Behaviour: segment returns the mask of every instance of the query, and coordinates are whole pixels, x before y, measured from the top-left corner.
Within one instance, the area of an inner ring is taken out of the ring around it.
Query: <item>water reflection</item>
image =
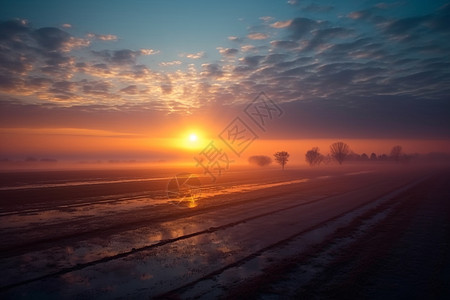
[[[242,245],[235,242],[240,235],[246,233],[238,231],[230,235],[213,233],[208,235],[202,235],[186,240],[182,240],[154,250],[142,251],[105,265],[89,267],[62,275],[59,282],[65,282],[59,288],[67,288],[77,295],[81,295],[87,286],[103,291],[109,291],[118,287],[126,290],[155,288],[162,291],[166,290],[176,283],[187,282],[225,263],[229,263],[261,246],[257,243]],[[83,241],[39,251],[30,251],[29,253],[1,261],[0,267],[7,276],[2,281],[2,285],[21,281],[51,273],[59,270],[121,253],[160,242],[207,229],[221,224],[213,218],[207,220],[186,218],[175,222],[160,223],[156,225],[123,232],[114,235],[90,237]],[[35,228],[37,224],[48,225],[52,224],[57,226],[62,220],[66,222],[75,221],[77,217],[96,217],[101,222],[101,216],[146,208],[154,204],[149,197],[131,198],[122,197],[111,203],[93,203],[78,207],[74,205],[72,211],[53,209],[20,216],[9,216],[11,222],[6,227],[21,230]],[[239,184],[232,186],[208,186],[202,193],[202,199],[211,199],[215,196],[252,191],[272,187],[305,182],[310,179],[300,179],[266,184]],[[191,208],[198,205],[198,198],[193,196],[186,190],[180,189],[185,196],[190,195],[191,200],[182,202]],[[50,279],[47,284],[55,284],[55,279]],[[143,285],[133,282],[133,278],[145,284]],[[123,278],[127,278],[127,283],[123,283]],[[167,204],[168,199],[160,201]],[[38,290],[41,285],[35,285]]]

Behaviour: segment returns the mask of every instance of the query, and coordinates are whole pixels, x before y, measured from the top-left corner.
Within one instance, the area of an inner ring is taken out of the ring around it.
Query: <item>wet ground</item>
[[[307,295],[314,296],[313,283],[330,272],[336,259],[343,257],[339,250],[362,243],[367,237],[364,233],[382,225],[410,201],[406,194],[421,195],[416,189],[421,186],[427,191],[436,177],[445,178],[443,171],[412,166],[377,166],[367,165],[280,171],[275,169],[261,170],[239,170],[228,174],[215,183],[199,175],[201,186],[200,193],[180,204],[167,197],[167,183],[172,177],[164,172],[117,173],[59,174],[49,173],[37,180],[30,174],[9,176],[0,189],[1,202],[0,219],[0,267],[5,275],[0,280],[0,291],[2,298],[134,298],[161,297],[202,298],[247,296],[257,298]],[[439,196],[428,196],[432,199],[445,199],[448,185],[441,183]],[[315,261],[305,261],[318,246],[324,251]],[[320,279],[326,282],[348,273],[344,266],[337,275]],[[265,278],[265,289],[259,289],[261,278]],[[431,207],[436,208],[445,203],[437,200]],[[360,293],[377,295],[361,288]],[[303,267],[295,270],[293,263]],[[367,257],[377,257],[376,252]]]

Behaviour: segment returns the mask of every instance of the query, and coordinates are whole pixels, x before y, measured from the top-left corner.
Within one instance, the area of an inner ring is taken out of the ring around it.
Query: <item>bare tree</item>
[[[348,145],[342,142],[335,142],[337,143],[333,143],[330,147],[331,156],[341,165],[342,163],[350,152],[350,149]]]
[[[324,157],[323,155],[319,153],[319,149],[318,147],[314,147],[305,154],[305,158],[307,162],[308,162],[310,166],[321,165],[319,164],[323,161]]]
[[[394,146],[391,151],[391,158],[395,161],[397,162],[401,160],[400,159],[402,154],[402,147],[399,145],[395,146]]]
[[[285,151],[281,151],[274,154],[275,160],[277,162],[282,166],[282,170],[284,170],[284,166],[285,166],[289,158],[289,153]]]

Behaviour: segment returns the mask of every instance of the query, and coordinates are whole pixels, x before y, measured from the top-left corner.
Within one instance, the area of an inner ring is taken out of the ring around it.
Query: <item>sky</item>
[[[3,0],[0,5],[0,159],[53,158],[60,160],[142,160],[161,161],[192,158],[212,141],[238,158],[284,149],[302,156],[307,149],[318,145],[325,154],[332,140],[344,140],[356,152],[389,153],[391,146],[401,143],[408,152],[450,151],[450,4],[445,1],[215,1],[105,1],[47,1]],[[250,142],[243,141],[243,151],[231,148],[224,135],[237,126],[246,126]],[[266,103],[266,119],[254,113],[260,103]]]

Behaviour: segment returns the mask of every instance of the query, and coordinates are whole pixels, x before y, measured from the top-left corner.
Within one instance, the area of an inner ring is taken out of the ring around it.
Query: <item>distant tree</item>
[[[249,163],[252,164],[262,167],[266,166],[272,163],[272,159],[268,156],[260,155],[256,155],[254,156],[250,156],[248,159]]]
[[[320,163],[324,160],[324,156],[323,155],[319,153],[319,149],[317,146],[306,152],[305,158],[307,162],[308,162],[310,166],[320,165]]]
[[[361,154],[361,158],[360,156],[361,160],[365,161],[369,160],[369,158],[367,154],[366,153],[362,153],[364,154]]]
[[[375,153],[372,153],[370,156],[370,160],[374,161],[377,160],[377,157]]]
[[[342,163],[350,152],[350,149],[348,145],[342,142],[335,142],[337,143],[333,143],[330,147],[331,156],[340,164],[342,164]]]
[[[394,146],[391,151],[391,158],[395,161],[397,162],[400,161],[402,154],[402,147],[398,145],[396,146]]]
[[[378,160],[384,161],[388,160],[388,156],[385,154],[380,155],[378,156]]]
[[[284,168],[289,158],[289,153],[285,151],[281,151],[274,154],[275,160],[278,163],[282,166],[282,170],[284,170]]]
[[[358,154],[352,151],[350,151],[346,157],[345,159],[351,161],[359,161],[361,160],[361,156]]]

